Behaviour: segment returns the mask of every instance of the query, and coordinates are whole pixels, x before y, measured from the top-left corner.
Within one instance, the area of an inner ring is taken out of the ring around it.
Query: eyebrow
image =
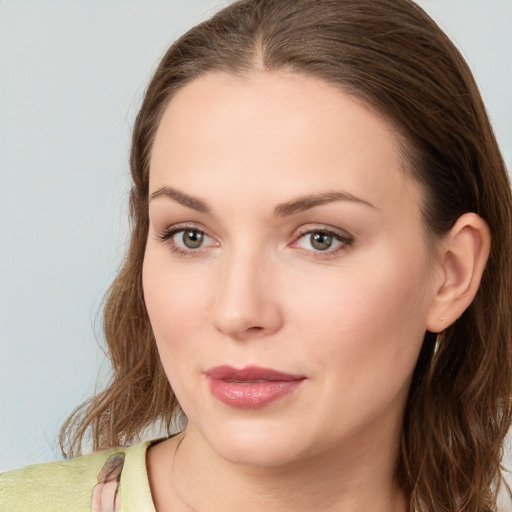
[[[367,201],[346,192],[334,191],[330,191],[328,192],[304,196],[292,201],[283,203],[279,205],[275,208],[274,215],[278,217],[288,216],[299,213],[318,206],[337,201],[346,201],[364,205],[376,209],[376,207]]]
[[[186,207],[193,209],[202,213],[210,213],[210,209],[204,201],[193,197],[188,195],[173,188],[167,187],[163,187],[150,194],[150,201],[159,197],[165,197],[169,198]]]
[[[312,208],[329,203],[339,201],[346,201],[364,205],[376,209],[376,207],[367,201],[346,192],[334,191],[328,191],[328,192],[303,196],[291,201],[279,204],[274,210],[274,216],[279,217],[289,216],[306,211]],[[171,187],[163,187],[150,194],[149,200],[153,200],[159,197],[167,197],[186,207],[190,208],[199,212],[209,214],[211,210],[205,201],[191,196]]]

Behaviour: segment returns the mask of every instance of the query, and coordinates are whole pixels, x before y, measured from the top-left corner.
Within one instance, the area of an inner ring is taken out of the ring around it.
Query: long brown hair
[[[65,454],[78,454],[85,434],[91,434],[94,449],[133,442],[142,429],[159,420],[168,426],[179,408],[160,362],[144,302],[141,277],[148,226],[147,200],[150,152],[162,112],[177,90],[209,70],[241,75],[257,68],[268,71],[284,69],[325,80],[361,99],[381,113],[404,134],[407,169],[424,188],[423,220],[432,239],[448,231],[461,214],[474,211],[488,222],[492,237],[491,253],[477,296],[465,313],[445,332],[441,343],[436,343],[436,335],[427,332],[414,374],[406,409],[396,470],[397,483],[410,496],[411,508],[428,511],[495,511],[495,490],[500,484],[500,465],[503,441],[511,423],[512,353],[512,197],[506,170],[478,90],[468,66],[450,40],[424,12],[410,0],[241,0],[225,8],[211,19],[191,29],[168,49],[150,83],[134,127],[130,164],[133,181],[130,202],[132,233],[130,247],[122,268],[108,292],[104,310],[104,329],[113,370],[110,384],[74,411],[61,430],[61,445]]]

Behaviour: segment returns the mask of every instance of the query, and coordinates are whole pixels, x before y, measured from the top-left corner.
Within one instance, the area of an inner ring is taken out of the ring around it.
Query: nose
[[[279,303],[276,288],[277,284],[270,265],[260,257],[246,253],[231,257],[218,281],[218,291],[212,313],[213,317],[212,321],[216,329],[231,338],[240,341],[267,336],[276,332],[281,328],[283,321],[282,310]]]

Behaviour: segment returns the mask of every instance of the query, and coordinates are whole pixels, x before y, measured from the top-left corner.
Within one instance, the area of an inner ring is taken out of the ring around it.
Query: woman
[[[79,455],[84,435],[91,434],[96,453],[58,464],[38,466],[5,474],[0,481],[0,504],[7,509],[69,510],[250,511],[256,510],[495,511],[503,440],[511,423],[512,200],[505,167],[471,73],[453,45],[421,9],[408,0],[242,0],[189,31],[169,49],[151,81],[134,128],[131,162],[134,183],[131,196],[132,238],[126,262],[110,291],[105,309],[105,331],[114,370],[111,385],[74,412],[61,433],[65,454]],[[183,413],[187,420],[179,435],[126,448],[145,427],[162,420],[167,427]]]

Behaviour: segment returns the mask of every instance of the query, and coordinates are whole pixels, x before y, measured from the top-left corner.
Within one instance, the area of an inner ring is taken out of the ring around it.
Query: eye
[[[307,237],[309,237],[309,242],[314,249],[322,251],[330,249],[335,241],[334,237],[330,234],[321,232],[309,234],[308,233]]]
[[[156,236],[159,240],[169,245],[172,252],[176,252],[180,255],[190,255],[198,253],[209,246],[214,246],[218,245],[214,239],[210,237],[203,231],[193,226],[182,226],[169,227],[168,229]]]
[[[327,252],[331,253],[343,247],[351,244],[353,240],[352,239],[335,232],[327,230],[311,230],[301,234],[301,235],[293,245],[309,251],[320,252]]]
[[[190,249],[197,249],[201,247],[204,241],[205,237],[204,233],[196,229],[187,229],[176,232],[173,237],[174,241],[177,245],[181,245],[185,248]]]

